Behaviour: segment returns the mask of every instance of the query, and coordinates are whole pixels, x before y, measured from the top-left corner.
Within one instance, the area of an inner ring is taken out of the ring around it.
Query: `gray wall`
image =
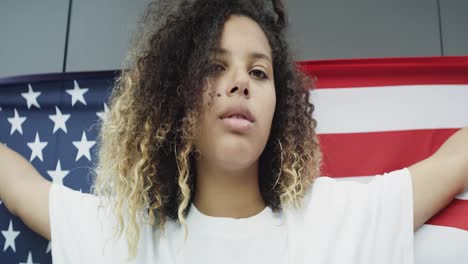
[[[0,3],[0,76],[5,76],[23,74],[51,72],[61,72],[63,63],[65,43],[68,1],[58,0],[45,0],[41,1],[23,0],[2,0]]]
[[[385,1],[365,0],[284,0],[289,15],[290,27],[287,34],[297,60],[333,59],[342,58],[396,57],[439,56],[468,55],[468,0],[389,0]],[[128,50],[131,34],[136,28],[138,17],[142,15],[145,7],[150,0],[72,0],[67,50],[66,47],[69,0],[1,0],[0,5],[0,77],[29,74],[69,71],[87,71],[117,69],[121,68],[121,64]]]

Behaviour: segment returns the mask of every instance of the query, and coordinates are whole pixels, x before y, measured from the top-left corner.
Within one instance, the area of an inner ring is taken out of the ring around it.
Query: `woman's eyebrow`
[[[272,64],[272,61],[270,57],[263,53],[259,52],[251,52],[250,54],[249,52],[249,57],[259,59],[265,59],[271,62]],[[230,53],[228,50],[222,48],[219,48],[215,49],[215,51],[217,54],[224,55]]]

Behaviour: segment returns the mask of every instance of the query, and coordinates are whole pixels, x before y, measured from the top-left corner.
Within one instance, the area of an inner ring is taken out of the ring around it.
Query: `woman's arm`
[[[412,176],[413,190],[414,226],[415,231],[434,215],[449,204],[456,195],[468,189],[468,128],[462,128],[454,134],[431,156],[409,167],[410,172]]]
[[[29,162],[20,155],[2,144],[0,144],[0,198],[11,213],[21,218],[24,223],[31,229],[42,236],[50,240],[50,225],[48,200],[51,183],[42,177],[30,162]]]

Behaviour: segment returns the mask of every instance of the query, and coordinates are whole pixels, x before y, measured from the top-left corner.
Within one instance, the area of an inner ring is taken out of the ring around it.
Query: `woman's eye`
[[[223,70],[223,67],[219,64],[215,64],[213,65],[215,72],[218,72],[218,70]]]
[[[253,74],[257,76],[255,77],[258,77],[262,79],[268,79],[268,76],[263,71],[256,69],[255,69],[251,71],[258,74]]]
[[[255,77],[262,79],[268,79],[268,77],[266,73],[261,70],[257,69],[255,69],[251,71],[251,73],[253,72]],[[216,73],[225,69],[224,68],[222,65],[218,64],[213,64],[212,66],[215,73]]]

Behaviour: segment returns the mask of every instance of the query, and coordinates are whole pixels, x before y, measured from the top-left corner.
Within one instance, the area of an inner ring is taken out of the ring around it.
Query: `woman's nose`
[[[226,90],[226,94],[228,97],[236,95],[240,95],[242,96],[249,97],[249,84],[248,80],[245,79],[245,77],[239,77],[244,79],[238,79],[234,84],[234,86],[228,86]]]
[[[236,86],[232,88],[231,88],[228,95],[229,96],[237,94],[237,93],[245,96],[248,97],[249,93],[249,89],[247,87],[243,88],[238,87],[240,86]]]

